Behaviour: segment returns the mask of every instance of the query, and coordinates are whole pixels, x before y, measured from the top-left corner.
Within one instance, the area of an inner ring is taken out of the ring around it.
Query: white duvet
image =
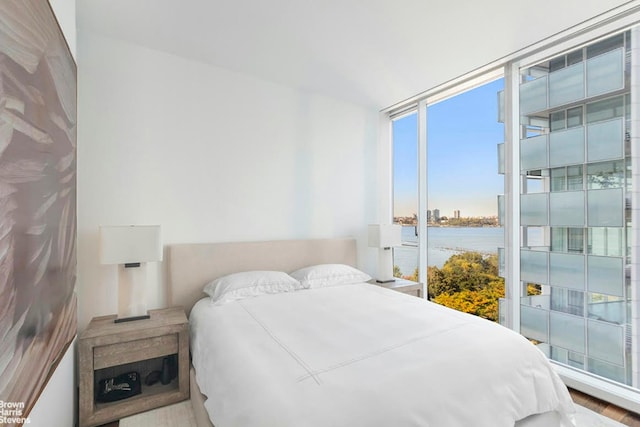
[[[207,397],[205,406],[215,427],[393,426],[486,427],[514,426],[515,422],[531,415],[553,411],[559,425],[572,426],[573,405],[567,390],[543,354],[523,337],[495,323],[455,311],[421,299],[367,284],[357,284],[258,296],[215,306],[207,298],[197,302],[190,315],[192,359],[200,389]]]

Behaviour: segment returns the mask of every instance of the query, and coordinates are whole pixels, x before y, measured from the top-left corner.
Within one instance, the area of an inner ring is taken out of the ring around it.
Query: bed
[[[361,281],[245,296],[215,304],[202,292],[206,283],[240,272],[264,270],[290,273],[314,265],[356,266],[356,245],[354,239],[322,239],[314,240],[169,245],[168,250],[169,303],[185,306],[190,318],[192,362],[191,399],[199,426],[388,426],[508,426],[529,427],[572,426],[574,408],[567,390],[543,354],[521,336],[492,322],[454,311],[422,299],[396,292]]]

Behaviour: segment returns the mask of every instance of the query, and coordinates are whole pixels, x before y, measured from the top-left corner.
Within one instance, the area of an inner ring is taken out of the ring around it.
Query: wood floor
[[[573,389],[568,389],[574,402],[591,410],[625,425],[635,427],[640,427],[640,415],[637,414],[600,400]]]
[[[636,427],[640,427],[640,415],[626,410],[595,398],[573,389],[568,389],[574,402],[595,412],[627,426]],[[99,427],[119,427],[119,422],[116,421]]]

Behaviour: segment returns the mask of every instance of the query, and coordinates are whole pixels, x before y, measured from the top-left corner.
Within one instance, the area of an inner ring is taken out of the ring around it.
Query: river
[[[429,266],[441,267],[450,256],[465,251],[477,251],[483,253],[497,253],[497,248],[504,246],[504,235],[502,227],[428,227],[428,249],[427,254]],[[418,238],[415,234],[415,226],[403,226],[402,233],[403,241],[412,246],[394,247],[394,264],[399,267],[403,275],[412,275],[418,264],[418,250],[417,246]]]

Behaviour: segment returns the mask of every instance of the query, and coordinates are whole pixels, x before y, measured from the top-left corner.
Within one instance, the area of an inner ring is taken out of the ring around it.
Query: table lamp
[[[162,261],[163,251],[159,225],[128,225],[124,226],[100,226],[100,263],[110,265],[119,264],[118,297],[118,317],[114,322],[119,322],[144,319],[149,317],[146,310],[146,262]]]
[[[393,274],[393,258],[391,248],[402,244],[402,226],[395,224],[376,224],[368,226],[369,235],[368,242],[369,247],[378,248],[378,268],[376,282],[381,283],[386,283],[395,281]]]

